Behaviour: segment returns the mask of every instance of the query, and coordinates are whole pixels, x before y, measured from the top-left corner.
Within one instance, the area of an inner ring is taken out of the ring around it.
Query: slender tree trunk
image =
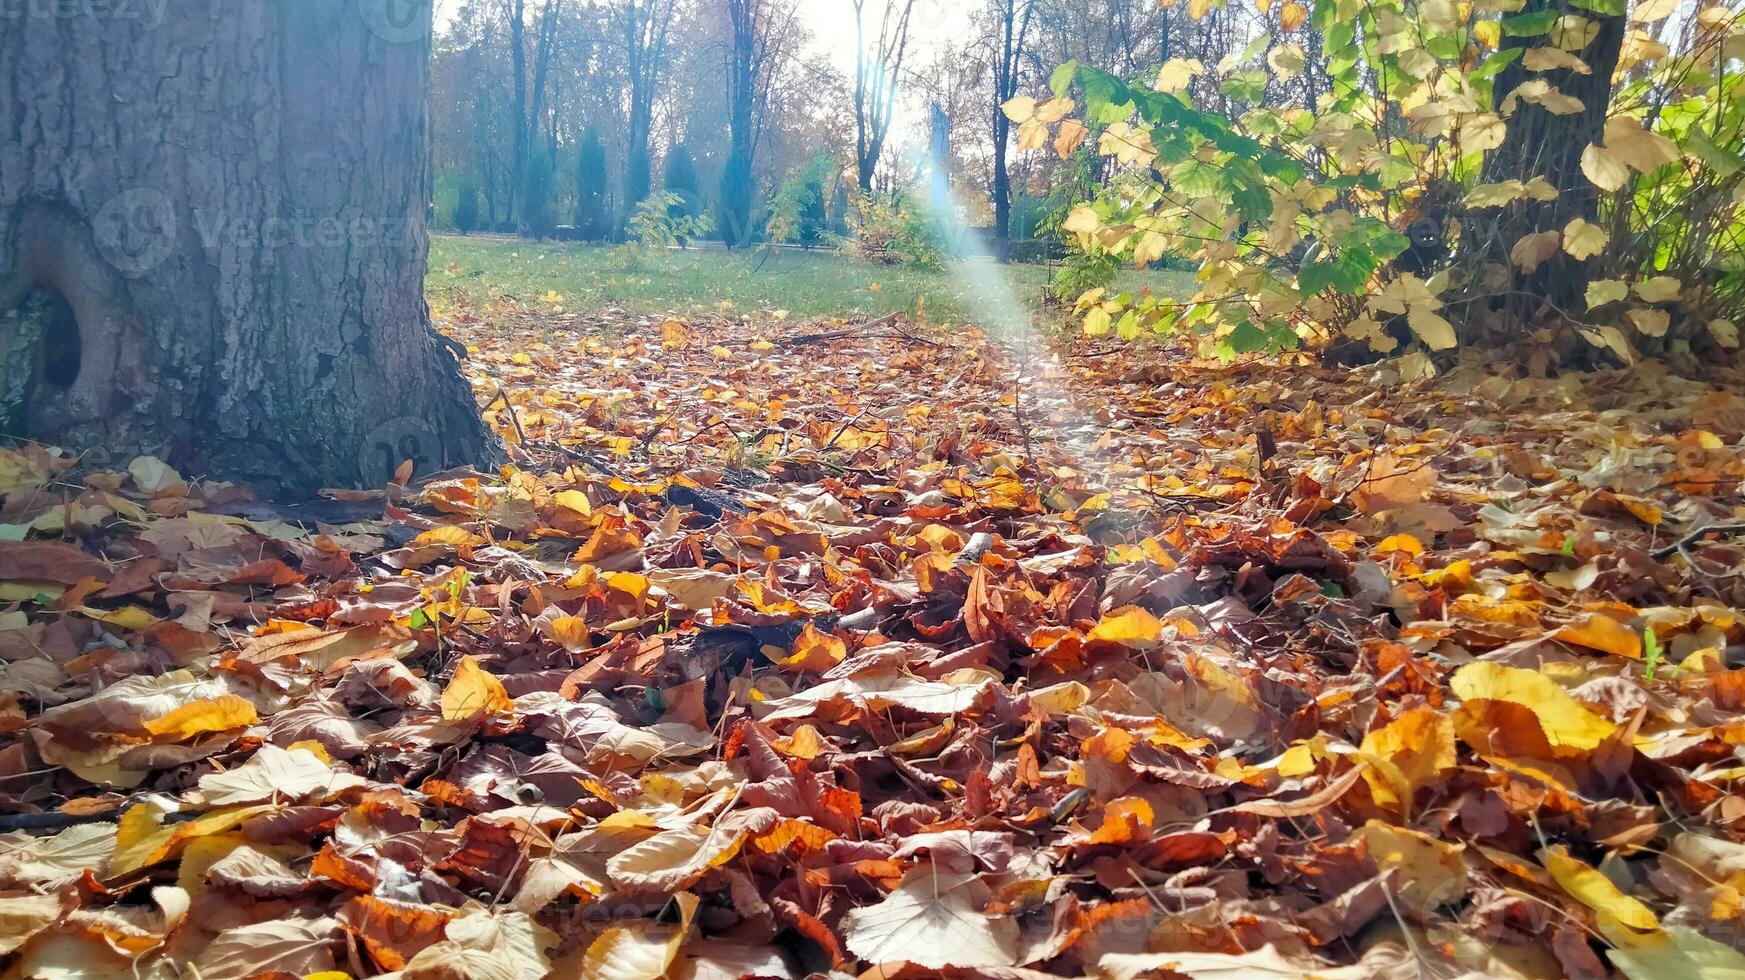
[[[511,7],[510,29],[513,82],[513,152],[510,193],[512,217],[517,223],[517,230],[524,234],[526,229],[524,193],[526,184],[528,147],[526,92],[525,9],[524,0],[513,0]]]
[[[153,452],[188,472],[256,482],[270,492],[307,492],[324,485],[381,485],[406,458],[424,473],[455,464],[488,462],[497,450],[457,365],[457,347],[431,330],[421,289],[426,266],[429,8],[418,23],[396,23],[387,0],[351,2],[180,0],[163,7],[163,23],[98,16],[0,18],[0,342],[29,314],[44,328],[29,358],[18,435],[86,451],[111,463]]]
[[[1529,274],[1512,264],[1508,253],[1526,234],[1563,230],[1575,217],[1597,222],[1599,192],[1580,170],[1581,154],[1590,143],[1602,142],[1614,73],[1625,32],[1625,17],[1600,16],[1591,10],[1575,8],[1564,0],[1527,0],[1523,15],[1550,9],[1581,15],[1599,25],[1593,40],[1578,54],[1592,70],[1588,75],[1565,69],[1529,73],[1519,57],[1496,76],[1494,91],[1499,107],[1520,84],[1536,78],[1549,82],[1558,90],[1583,102],[1583,110],[1562,116],[1522,99],[1507,118],[1506,138],[1487,158],[1483,179],[1489,183],[1512,179],[1525,182],[1542,175],[1559,192],[1554,200],[1521,202],[1486,224],[1488,211],[1468,218],[1465,233],[1478,239],[1490,261],[1513,271],[1514,282],[1502,304],[1511,312],[1508,322],[1523,323],[1537,320],[1548,302],[1557,311],[1576,312],[1584,307],[1589,265],[1560,249]],[[1549,43],[1544,36],[1505,39],[1502,50],[1537,47]]]
[[[1011,194],[1007,157],[1011,123],[1001,107],[1016,94],[1021,59],[1030,20],[1034,10],[1034,0],[1001,0],[999,48],[996,52],[992,129],[994,144],[992,191],[994,218],[994,258],[1001,263],[1009,261]]]
[[[1010,123],[997,105],[993,124],[994,136],[993,182],[992,186],[994,235],[994,258],[1000,262],[1008,261],[1010,254],[1010,180],[1007,162],[1007,146]]]
[[[754,116],[753,112],[756,90],[757,0],[726,0],[731,36],[728,58],[728,90],[730,146],[722,180],[721,233],[728,248],[749,245],[753,236],[752,198],[753,194]]]

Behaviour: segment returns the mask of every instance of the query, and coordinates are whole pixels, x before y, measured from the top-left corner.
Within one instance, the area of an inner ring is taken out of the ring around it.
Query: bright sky
[[[799,0],[800,13],[814,36],[813,51],[827,54],[834,65],[848,77],[852,79],[855,65],[855,44],[852,0]],[[917,0],[911,16],[911,43],[907,64],[918,67],[928,62],[948,38],[960,37],[969,30],[973,3],[962,0]],[[436,0],[436,21],[440,32],[452,18],[464,0]],[[884,4],[893,0],[866,0],[867,29],[875,38]]]
[[[970,29],[974,0],[916,0],[911,16],[909,48],[905,58],[905,75],[930,63],[950,39],[963,37]],[[799,0],[799,12],[814,37],[809,53],[824,53],[838,70],[851,82],[856,67],[853,0]],[[893,151],[905,146],[908,152],[925,152],[927,117],[924,110],[900,91],[890,139]],[[903,0],[865,0],[866,29],[870,37],[868,43],[874,45],[886,4]],[[465,0],[435,0],[435,17],[438,33],[445,29]]]

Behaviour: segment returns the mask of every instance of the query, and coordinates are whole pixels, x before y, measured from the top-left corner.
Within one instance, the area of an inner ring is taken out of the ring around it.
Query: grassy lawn
[[[799,319],[922,311],[933,322],[971,321],[995,327],[1026,317],[1041,301],[1049,270],[1037,264],[1000,266],[985,260],[967,260],[935,272],[902,265],[881,265],[830,252],[732,252],[716,249],[648,253],[595,245],[433,235],[427,290],[435,307],[462,297],[479,306],[498,300],[534,302],[555,292],[563,306],[576,311],[618,306],[634,313],[683,312],[727,304],[735,311],[780,309]],[[1117,284],[1124,289],[1148,288],[1165,295],[1189,295],[1194,287],[1191,273],[1141,270],[1124,274]]]

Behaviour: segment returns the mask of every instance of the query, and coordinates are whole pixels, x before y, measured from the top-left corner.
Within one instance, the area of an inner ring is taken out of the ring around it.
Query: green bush
[[[1055,269],[1049,284],[1049,292],[1055,300],[1066,303],[1072,303],[1091,290],[1110,285],[1115,279],[1120,263],[1117,257],[1107,252],[1091,253],[1075,250],[1070,252],[1062,264]]]
[[[690,217],[675,209],[684,202],[680,195],[670,192],[660,192],[648,196],[634,208],[626,224],[627,238],[632,244],[646,248],[664,248],[676,246],[687,240],[705,235],[712,231],[712,224],[706,216]]]
[[[827,155],[815,157],[802,169],[784,180],[773,203],[767,233],[774,239],[812,247],[823,241],[828,233],[825,203],[825,185],[836,169],[836,162]]]
[[[608,177],[605,148],[597,130],[590,126],[586,131],[578,153],[575,223],[578,235],[585,240],[600,240],[607,237],[609,230],[606,203]]]
[[[452,221],[457,230],[463,235],[469,234],[479,226],[479,197],[477,187],[470,180],[460,184],[452,214]]]
[[[926,269],[939,269],[953,252],[944,226],[930,212],[912,205],[900,197],[888,200],[871,198],[862,201],[853,237],[848,244],[849,250],[863,259],[890,264],[903,263]]]

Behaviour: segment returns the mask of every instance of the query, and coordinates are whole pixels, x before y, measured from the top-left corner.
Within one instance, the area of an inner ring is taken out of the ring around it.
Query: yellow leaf
[[[1664,136],[1647,129],[1634,117],[1615,114],[1606,121],[1604,143],[1614,157],[1632,169],[1643,172],[1678,161],[1681,155],[1676,143]]]
[[[552,503],[557,507],[574,512],[585,517],[593,513],[592,503],[586,494],[573,489],[560,491],[552,495]]]
[[[1460,132],[1463,151],[1470,152],[1494,149],[1502,144],[1507,132],[1507,126],[1496,113],[1481,113],[1470,118],[1462,124]]]
[[[1100,218],[1094,209],[1087,205],[1081,205],[1074,208],[1068,215],[1062,226],[1062,230],[1068,233],[1084,236],[1093,235],[1102,227]]]
[[[1134,647],[1155,643],[1162,637],[1163,623],[1144,609],[1134,606],[1129,606],[1106,614],[1087,636],[1087,642],[1106,641]]]
[[[1626,365],[1634,364],[1635,358],[1634,353],[1628,341],[1617,327],[1606,325],[1597,327],[1580,329],[1581,336],[1593,346],[1611,350]]]
[[[467,531],[457,526],[446,525],[422,532],[412,541],[412,546],[417,547],[433,545],[449,546],[461,550],[467,550],[485,545],[488,541],[484,537]]]
[[[1366,851],[1382,873],[1394,869],[1401,884],[1400,893],[1408,905],[1423,914],[1464,894],[1467,875],[1462,846],[1440,840],[1423,833],[1370,819],[1359,832]]]
[[[1586,302],[1589,309],[1609,303],[1626,299],[1629,292],[1629,285],[1622,280],[1594,280],[1589,283],[1586,290]]]
[[[549,626],[549,632],[552,639],[568,651],[574,653],[587,649],[590,645],[590,633],[585,618],[574,616],[561,616],[552,620]]]
[[[1584,260],[1601,252],[1609,240],[1609,234],[1602,228],[1577,217],[1569,222],[1563,233],[1563,246],[1565,251],[1575,258]]]
[[[1486,701],[1500,701],[1524,707],[1536,717],[1550,746],[1590,751],[1615,732],[1615,725],[1591,712],[1548,677],[1536,671],[1509,667],[1486,661],[1465,665],[1450,678],[1450,689],[1469,706]]]
[[[83,606],[78,607],[77,612],[92,619],[130,630],[138,631],[147,629],[163,620],[140,606],[130,605],[114,610],[106,610]]]
[[[1001,110],[1011,122],[1024,123],[1034,116],[1038,101],[1033,97],[1021,95],[1010,99],[1001,104]]]
[[[1664,931],[1638,934],[1619,929],[1606,929],[1602,920],[1602,930],[1614,948],[1607,953],[1614,965],[1630,980],[1738,980],[1745,977],[1745,953],[1731,946],[1709,939],[1693,929],[1682,926],[1669,926]]]
[[[177,856],[193,841],[229,831],[255,816],[279,810],[274,804],[265,804],[219,809],[179,824],[164,825],[165,812],[146,802],[130,807],[118,821],[115,851],[110,861],[109,876],[119,877]]]
[[[1580,623],[1567,625],[1559,629],[1555,634],[1558,639],[1588,648],[1636,660],[1642,659],[1642,638],[1635,630],[1606,615],[1597,613],[1589,616]]]
[[[1153,86],[1156,91],[1164,93],[1176,93],[1185,90],[1196,76],[1205,73],[1204,65],[1197,59],[1172,58],[1165,62],[1159,71]]]
[[[1301,45],[1293,42],[1277,44],[1267,55],[1268,64],[1282,80],[1294,78],[1302,72],[1306,62],[1305,52]]]
[[[1453,326],[1444,318],[1426,305],[1414,305],[1409,310],[1407,320],[1408,324],[1430,350],[1437,351],[1454,348],[1458,343]]]
[[[1400,533],[1388,537],[1378,544],[1376,549],[1378,553],[1401,552],[1414,556],[1423,555],[1424,547],[1417,537],[1410,534]]]
[[[1295,2],[1287,2],[1280,7],[1280,25],[1283,30],[1288,32],[1297,30],[1308,20],[1308,10],[1303,4]]]
[[[1373,762],[1363,775],[1377,805],[1409,811],[1412,799],[1417,790],[1432,783],[1456,764],[1455,737],[1451,718],[1432,708],[1424,707],[1405,712],[1385,726],[1367,733],[1360,748],[1361,754]]]
[[[668,975],[690,930],[699,899],[687,892],[676,897],[681,919],[677,925],[639,921],[606,929],[587,948],[579,965],[561,960],[553,976],[584,976],[594,980],[657,980]]]
[[[1641,0],[1636,5],[1635,10],[1631,12],[1631,20],[1643,23],[1652,23],[1666,18],[1678,9],[1683,0]]]
[[[1510,259],[1525,272],[1531,273],[1541,264],[1555,254],[1559,246],[1560,234],[1556,231],[1545,231],[1526,235],[1515,243],[1510,252]]]
[[[1679,279],[1669,276],[1656,276],[1636,284],[1635,290],[1639,298],[1646,302],[1653,303],[1667,302],[1678,298],[1681,292],[1682,284]]]
[[[441,707],[443,719],[451,721],[465,720],[484,713],[498,715],[514,713],[514,704],[499,679],[482,669],[471,656],[463,656],[455,669],[453,676],[441,696]]]
[[[1542,862],[1561,888],[1571,896],[1600,914],[1633,929],[1652,930],[1659,928],[1658,917],[1641,902],[1622,893],[1612,881],[1599,871],[1570,856],[1563,845],[1554,845],[1541,852]]]
[[[167,736],[178,742],[203,733],[231,730],[257,724],[260,720],[254,705],[238,695],[223,695],[218,697],[189,702],[157,718],[144,722],[145,729],[155,737],[162,738]]]
[[[1625,164],[1608,149],[1597,144],[1590,144],[1582,153],[1580,163],[1582,171],[1594,185],[1605,191],[1615,191],[1620,189],[1628,178],[1629,172]]]
[[[689,887],[711,869],[726,863],[738,854],[746,835],[745,829],[732,831],[691,826],[662,832],[637,843],[613,856],[607,863],[607,871],[613,881],[622,886],[670,893]]]
[[[1627,314],[1631,322],[1642,335],[1650,337],[1664,337],[1670,326],[1670,315],[1666,311],[1653,309],[1631,309]]]

